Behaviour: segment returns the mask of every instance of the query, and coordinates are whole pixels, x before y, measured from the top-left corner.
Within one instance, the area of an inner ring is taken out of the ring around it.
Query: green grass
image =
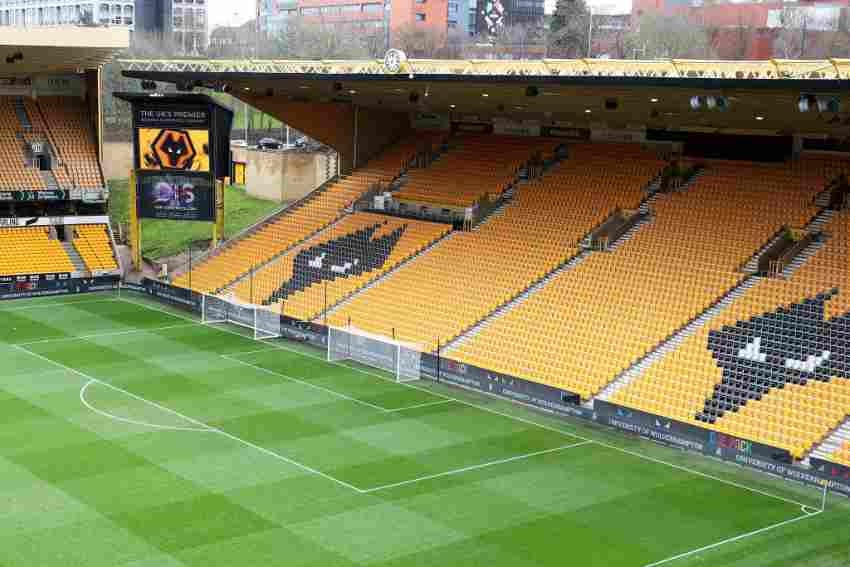
[[[173,221],[145,219],[142,223],[142,252],[144,257],[154,259],[170,256],[185,251],[191,244],[196,249],[205,247],[212,236],[212,224],[201,222]],[[225,189],[225,232],[228,237],[237,233],[280,207],[280,203],[248,197],[243,186],[230,186]],[[110,192],[109,213],[113,223],[126,223],[128,219],[128,180],[111,180],[109,184]]]
[[[850,561],[850,504],[843,498],[831,497],[825,512],[806,517],[798,503],[818,506],[818,492],[735,467],[627,437],[590,424],[561,420],[497,400],[429,383],[399,385],[380,373],[323,362],[320,352],[286,342],[258,343],[225,328],[205,326],[135,295],[118,299],[106,294],[0,303],[5,324],[0,332],[0,547],[0,565],[172,566],[265,565],[322,566],[642,566],[794,518],[802,519],[665,565],[838,566]]]

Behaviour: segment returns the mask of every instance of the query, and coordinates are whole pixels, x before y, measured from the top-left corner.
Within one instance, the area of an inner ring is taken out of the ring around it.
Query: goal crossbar
[[[406,382],[421,379],[421,358],[422,348],[418,345],[367,332],[355,327],[328,327],[327,348],[327,361],[353,360],[362,364],[383,370],[394,375],[396,380],[400,382]]]
[[[250,329],[255,340],[264,340],[276,338],[282,336],[280,318],[279,314],[262,306],[246,304],[211,295],[203,295],[201,308],[202,318],[202,324],[230,324]]]

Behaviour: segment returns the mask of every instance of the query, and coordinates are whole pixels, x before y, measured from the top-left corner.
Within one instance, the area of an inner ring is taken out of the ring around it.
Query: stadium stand
[[[88,108],[83,100],[72,97],[40,97],[38,102],[27,100],[27,111],[36,129],[48,132],[52,143],[62,162],[57,175],[62,188],[100,189],[106,186],[98,163],[98,156]]]
[[[243,279],[233,288],[238,298],[250,303],[273,302],[282,314],[306,321],[318,315],[326,305],[333,304],[420,251],[452,229],[448,225],[415,220],[402,219],[371,213],[355,213],[347,216],[313,238],[287,252],[284,256],[259,270],[250,278]],[[315,285],[326,281],[327,287]],[[351,264],[345,272],[346,263]]]
[[[302,241],[341,217],[354,202],[375,186],[389,184],[406,168],[427,135],[404,141],[388,149],[381,155],[355,171],[349,176],[332,182],[310,194],[305,200],[284,210],[280,215],[261,225],[254,231],[233,241],[210,256],[192,269],[191,274],[185,273],[175,279],[175,285],[206,293],[222,289],[257,266],[261,266],[276,256]]]
[[[14,98],[10,97],[0,97],[0,189],[9,190],[42,190],[47,188],[38,170],[34,168],[32,162],[27,160],[22,129],[15,112]]]
[[[403,187],[394,195],[397,200],[430,205],[468,207],[482,199],[495,200],[505,188],[505,179],[514,178],[530,158],[529,147],[534,146],[541,151],[541,160],[550,157],[555,145],[552,140],[535,140],[527,138],[501,137],[474,135],[463,135],[452,138],[452,148],[429,168],[410,171]]]
[[[0,228],[0,275],[7,276],[52,273],[64,273],[74,271],[74,267],[61,242],[57,240],[49,227],[28,227],[26,228]]]
[[[88,270],[94,272],[113,271],[119,269],[113,250],[110,236],[106,225],[78,225],[73,227],[74,238],[73,243],[84,262]]]
[[[656,219],[638,232],[613,253],[595,253],[569,271],[563,272],[542,289],[467,340],[446,357],[570,390],[587,399],[600,391],[609,382],[679,328],[702,312],[745,277],[737,268],[784,224],[802,225],[817,211],[811,200],[825,184],[825,179],[795,165],[713,162],[689,191],[660,195],[653,204]],[[586,183],[575,201],[592,200],[600,185]],[[613,153],[603,167],[608,172],[628,161]]]
[[[825,225],[829,237],[821,249],[788,278],[763,278],[750,290],[734,302],[709,324],[683,342],[680,347],[648,369],[643,376],[616,394],[612,401],[747,439],[786,449],[796,458],[801,458],[850,413],[850,380],[831,378],[847,377],[847,338],[850,333],[850,278],[847,267],[850,214],[842,212]],[[821,374],[813,364],[811,371],[787,365],[790,360],[808,361],[808,357],[827,350],[831,357]]]
[[[516,199],[474,231],[455,234],[378,285],[365,291],[331,315],[330,324],[340,326],[348,324],[366,331],[388,336],[393,334],[401,340],[425,346],[430,350],[458,335],[562,264],[577,252],[579,243],[584,235],[616,209],[638,207],[643,190],[662,170],[664,162],[640,147],[618,144],[572,146],[569,158],[540,179],[518,186]],[[453,165],[455,176],[473,179],[481,166],[480,160],[467,172],[462,161]],[[543,143],[537,145],[527,142],[527,158],[550,147]],[[499,162],[503,153],[495,148],[488,155],[493,164]],[[514,173],[510,168],[503,172],[502,184],[510,182]],[[524,358],[527,354],[520,349],[511,352],[513,357]],[[494,182],[488,177],[485,182],[488,187]],[[513,147],[513,140],[507,139],[508,148]]]

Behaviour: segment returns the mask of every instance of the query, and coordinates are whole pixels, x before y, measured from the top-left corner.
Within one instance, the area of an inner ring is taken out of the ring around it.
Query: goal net
[[[231,324],[250,329],[255,340],[263,340],[281,337],[281,329],[280,314],[260,306],[239,303],[215,296],[202,295],[202,324]]]
[[[421,379],[421,349],[415,345],[395,340],[379,335],[371,334],[353,327],[343,328],[328,327],[328,361],[351,360],[392,373],[400,383]]]

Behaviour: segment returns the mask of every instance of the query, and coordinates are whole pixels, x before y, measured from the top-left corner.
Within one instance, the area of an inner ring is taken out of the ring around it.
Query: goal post
[[[202,324],[230,324],[250,329],[255,340],[264,340],[282,337],[280,315],[272,310],[260,306],[240,303],[219,297],[206,294],[202,296],[201,315]]]
[[[342,328],[328,327],[327,361],[331,362],[346,360],[351,360],[369,366],[383,370],[394,375],[397,382],[407,382],[421,379],[421,355],[422,349],[415,344],[407,343],[371,333],[352,327]]]

